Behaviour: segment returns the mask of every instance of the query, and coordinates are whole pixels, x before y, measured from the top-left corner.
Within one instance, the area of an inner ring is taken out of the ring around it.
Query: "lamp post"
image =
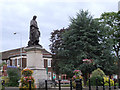
[[[22,69],[22,34],[18,32],[14,32],[14,35],[19,34],[20,36],[20,51],[21,63],[21,71]]]

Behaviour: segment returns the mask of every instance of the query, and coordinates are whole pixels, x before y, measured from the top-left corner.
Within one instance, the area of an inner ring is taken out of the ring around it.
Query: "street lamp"
[[[14,32],[14,35],[19,34],[20,34],[20,50],[21,62],[21,71],[22,69],[22,34],[18,32]]]

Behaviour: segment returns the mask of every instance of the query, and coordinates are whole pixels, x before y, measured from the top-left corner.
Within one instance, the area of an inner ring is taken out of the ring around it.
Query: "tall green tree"
[[[102,31],[100,31],[103,35],[102,39],[104,40],[102,41],[104,43],[104,45],[107,44],[109,47],[107,47],[108,48],[111,47],[110,49],[112,52],[114,54],[115,53],[114,58],[116,54],[117,59],[118,60],[118,63],[117,64],[118,64],[118,70],[117,71],[120,71],[120,57],[119,57],[119,52],[120,52],[120,25],[119,24],[120,23],[120,16],[119,16],[119,13],[116,13],[116,12],[103,13],[101,16],[98,20],[100,25],[103,26],[104,29],[102,29]],[[118,75],[120,79],[120,72],[118,72]],[[115,58],[113,59],[114,62]],[[114,63],[111,61],[111,63]],[[112,69],[112,67],[109,68]],[[108,60],[110,60],[109,58]],[[108,54],[108,53],[105,53]],[[109,44],[109,45],[108,44]],[[106,57],[107,58],[107,57]],[[108,66],[108,65],[107,65]]]
[[[57,65],[58,68],[55,70],[58,71],[61,73],[64,73],[68,75],[70,77],[72,77],[73,73],[73,70],[78,69],[79,69],[82,71],[84,78],[85,85],[88,77],[87,78],[88,73],[90,73],[96,68],[101,68],[105,71],[110,71],[104,65],[105,62],[107,61],[106,65],[110,66],[115,63],[112,62],[112,58],[113,60],[110,49],[111,50],[109,46],[107,46],[107,41],[105,45],[104,41],[103,34],[100,29],[108,29],[103,27],[99,24],[97,20],[93,19],[93,17],[88,13],[90,12],[86,11],[80,10],[79,13],[77,13],[76,17],[74,17],[70,18],[70,22],[71,22],[69,26],[69,30],[65,30],[64,32],[60,33],[54,33],[54,36],[58,35],[59,36],[60,36],[59,44],[57,43],[52,43],[58,41],[58,38],[53,37],[53,33],[51,37],[52,42],[51,46],[51,50],[55,51],[53,53],[55,56],[57,60],[54,62],[58,62]],[[84,64],[83,59],[89,59],[93,60],[93,63],[85,63]],[[111,61],[110,63],[108,62]],[[58,30],[57,32],[59,32]],[[55,39],[53,40],[52,39]]]

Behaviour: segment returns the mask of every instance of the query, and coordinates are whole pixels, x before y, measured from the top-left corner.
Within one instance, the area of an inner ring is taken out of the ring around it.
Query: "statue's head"
[[[35,14],[33,17],[33,19],[34,21],[37,17]]]

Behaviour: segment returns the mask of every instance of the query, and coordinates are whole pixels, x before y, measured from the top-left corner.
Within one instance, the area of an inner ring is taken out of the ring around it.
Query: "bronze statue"
[[[39,41],[40,33],[37,23],[36,19],[37,17],[38,16],[33,16],[33,18],[30,23],[30,36],[29,37],[30,41],[28,42],[28,46],[32,46],[39,45]]]

